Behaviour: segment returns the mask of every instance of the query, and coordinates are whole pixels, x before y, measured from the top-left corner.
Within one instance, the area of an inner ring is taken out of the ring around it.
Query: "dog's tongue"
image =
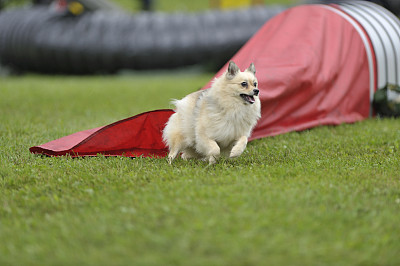
[[[247,95],[249,96],[246,97],[249,103],[253,104],[255,101],[254,97],[252,96]]]
[[[254,97],[250,95],[244,94],[240,94],[241,97],[247,102],[251,104],[253,104],[255,101]]]

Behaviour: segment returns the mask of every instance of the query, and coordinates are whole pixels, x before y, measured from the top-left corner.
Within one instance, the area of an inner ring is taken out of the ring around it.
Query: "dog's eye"
[[[248,83],[246,82],[242,82],[241,85],[243,87],[247,87],[248,85]]]
[[[254,82],[253,86],[254,84],[254,87],[257,87],[257,82]]]

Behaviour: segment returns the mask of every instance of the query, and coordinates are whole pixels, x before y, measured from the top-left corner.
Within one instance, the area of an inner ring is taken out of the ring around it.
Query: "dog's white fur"
[[[183,159],[194,158],[205,159],[211,164],[215,163],[217,158],[222,154],[232,158],[237,157],[242,154],[248,142],[248,138],[261,115],[260,113],[261,105],[258,95],[257,80],[255,76],[255,68],[253,63],[249,68],[241,72],[234,62],[230,62],[228,69],[224,74],[214,80],[212,86],[208,89],[192,93],[180,100],[173,101],[176,107],[175,113],[169,119],[163,132],[163,139],[169,148],[168,160],[170,164],[181,151]]]

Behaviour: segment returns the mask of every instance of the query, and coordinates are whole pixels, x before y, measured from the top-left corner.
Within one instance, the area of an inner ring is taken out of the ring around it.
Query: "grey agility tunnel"
[[[246,9],[221,11],[213,10],[197,13],[177,13],[169,14],[165,13],[149,12],[130,14],[117,11],[103,11],[85,12],[81,15],[76,16],[67,11],[58,11],[53,8],[42,6],[9,10],[0,13],[0,59],[2,64],[21,71],[32,71],[45,73],[87,74],[96,73],[110,73],[123,69],[165,69],[198,64],[210,64],[219,67],[229,58],[268,20],[287,8],[282,6],[255,7]]]

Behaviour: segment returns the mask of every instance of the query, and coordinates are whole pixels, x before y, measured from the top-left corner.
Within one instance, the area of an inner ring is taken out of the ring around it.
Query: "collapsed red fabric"
[[[95,156],[98,154],[102,154],[106,156],[122,156],[135,157],[139,156],[156,157],[165,157],[167,153],[167,149],[162,141],[162,131],[168,119],[174,111],[165,109],[167,110],[159,110],[143,113],[114,123],[106,126],[84,131],[78,132],[47,143],[42,145],[29,148],[31,152],[51,156],[69,155],[73,157],[82,156]]]
[[[251,137],[253,139],[306,129],[321,125],[336,125],[342,123],[352,123],[369,117],[371,92],[376,89],[374,67],[371,55],[367,53],[370,43],[366,41],[365,34],[357,23],[336,8],[320,5],[308,5],[292,8],[278,15],[263,26],[232,59],[242,70],[248,67],[252,61],[256,67],[262,106],[262,116]],[[107,155],[144,156],[165,156],[167,151],[161,140],[162,130],[173,110],[160,110],[142,114],[107,126],[77,133],[30,149],[31,152],[49,155],[93,156],[99,153]],[[228,66],[224,66],[215,76],[221,76]],[[203,89],[210,87],[211,80]]]

